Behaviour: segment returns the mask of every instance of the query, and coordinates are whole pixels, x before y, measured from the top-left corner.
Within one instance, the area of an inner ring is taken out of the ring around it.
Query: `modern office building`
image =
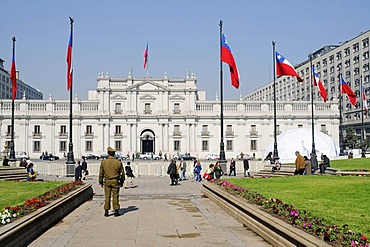
[[[336,102],[341,99],[341,91],[340,74],[352,89],[357,96],[357,103],[356,107],[352,105],[346,96],[344,95],[340,104],[342,116],[342,124],[343,128],[352,127],[356,132],[360,141],[361,137],[361,128],[365,130],[365,136],[370,138],[370,118],[364,115],[364,126],[362,123],[361,113],[362,109],[361,106],[362,102],[361,97],[361,85],[364,86],[367,101],[366,104],[370,106],[370,70],[369,47],[370,31],[362,33],[350,40],[337,45],[331,45],[325,46],[312,54],[312,63],[308,56],[307,60],[295,66],[296,71],[304,81],[303,83],[298,82],[294,77],[285,76],[276,79],[276,99],[279,101],[310,101],[311,97],[311,73],[310,64],[314,65],[315,69],[328,93],[328,102]],[[244,100],[263,101],[269,101],[273,100],[273,81],[245,96]],[[313,99],[319,101],[323,101],[318,91],[315,87],[314,92]]]
[[[19,78],[19,73],[17,70],[17,90],[16,99],[43,99],[43,93],[38,90],[32,87],[21,80]],[[12,83],[10,79],[10,75],[8,71],[4,69],[4,60],[0,58],[0,99],[11,99],[12,95]]]
[[[97,79],[97,89],[88,91],[88,100],[73,99],[73,131],[72,135],[75,157],[79,158],[86,153],[104,154],[110,145],[123,154],[137,152],[167,153],[168,157],[174,154],[187,152],[203,160],[208,153],[220,153],[220,100],[206,100],[206,92],[197,89],[197,79],[194,73],[188,72],[184,78],[170,78],[166,76],[155,78],[133,78],[130,74],[123,78],[112,78],[101,73]],[[68,152],[69,122],[69,100],[55,100],[51,98],[44,100],[30,100],[24,99],[16,100],[15,132],[15,151],[26,151],[32,158],[38,158],[43,151],[61,156]],[[274,135],[273,101],[269,100],[261,101],[240,99],[232,101],[224,101],[224,139],[226,159],[234,158],[242,152],[262,159],[266,148],[273,140]],[[297,128],[311,128],[311,102],[286,100],[277,102],[278,123],[277,134],[283,133],[287,130]],[[338,102],[334,100],[326,103],[314,101],[315,113],[315,129],[329,135],[338,146],[338,127],[339,121]],[[3,146],[10,139],[11,127],[11,100],[3,100],[0,104],[0,142]]]

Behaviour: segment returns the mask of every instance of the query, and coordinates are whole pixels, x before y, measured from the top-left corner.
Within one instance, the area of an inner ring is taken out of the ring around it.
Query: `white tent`
[[[307,156],[308,158],[312,150],[312,129],[299,128],[289,130],[282,134],[278,136],[277,141],[278,155],[282,163],[290,163],[295,161],[295,151],[299,151],[302,156]],[[325,134],[319,131],[314,130],[314,137],[316,154],[320,160],[321,152],[329,157],[334,157],[339,155],[338,149],[335,144],[332,138]],[[274,145],[274,141],[265,149],[264,159],[271,151],[273,154]]]

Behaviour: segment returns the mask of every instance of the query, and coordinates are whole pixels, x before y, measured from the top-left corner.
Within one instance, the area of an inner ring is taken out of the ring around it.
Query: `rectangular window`
[[[34,141],[33,144],[33,152],[40,152],[41,150],[41,145],[40,141]]]
[[[93,134],[92,129],[92,125],[87,125],[86,128],[86,135],[92,135]]]
[[[180,125],[174,125],[174,131],[173,135],[176,136],[181,136]]]
[[[152,110],[151,112],[151,104],[149,103],[145,103],[144,114],[151,114]]]
[[[202,151],[209,151],[208,141],[207,140],[203,140],[202,143]]]
[[[174,151],[180,151],[180,141],[176,140],[174,142]]]
[[[121,129],[121,125],[116,125],[115,128],[115,135],[121,135],[122,134]]]
[[[251,151],[257,151],[257,140],[251,140]]]
[[[114,111],[115,109],[115,114],[122,114],[122,112],[121,103],[115,103],[115,107]]]
[[[120,141],[115,141],[115,147],[116,151],[122,151],[122,142]]]
[[[63,135],[67,134],[66,129],[67,131],[66,125],[61,125],[60,128],[60,134]]]
[[[40,125],[35,125],[34,128],[34,135],[39,135],[41,133],[40,130]]]
[[[65,141],[60,141],[59,151],[62,152],[66,152],[67,151],[67,147],[66,149],[67,145],[67,142]]]
[[[231,140],[227,140],[226,145],[226,151],[233,151],[233,141]]]
[[[303,125],[302,124],[298,124],[298,128],[303,128]]]
[[[180,104],[178,103],[174,103],[174,114],[180,114],[181,112],[180,108]]]
[[[93,144],[92,141],[86,141],[85,146],[85,151],[88,152],[92,152],[93,148]]]
[[[9,136],[11,136],[12,132],[12,126],[10,125],[7,126],[7,131],[6,135]]]

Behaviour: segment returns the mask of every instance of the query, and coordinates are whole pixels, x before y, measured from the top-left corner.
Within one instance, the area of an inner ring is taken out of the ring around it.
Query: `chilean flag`
[[[230,48],[228,44],[224,35],[222,34],[221,54],[221,61],[226,63],[229,65],[230,73],[232,84],[234,87],[238,89],[239,85],[239,75],[235,61]]]
[[[324,87],[318,75],[315,70],[314,65],[312,67],[312,71],[314,76],[313,85],[317,87],[319,91],[321,96],[324,100],[325,103],[327,99],[327,92]]]
[[[71,29],[69,42],[68,46],[66,62],[67,62],[67,90],[69,91],[71,89],[72,85],[72,75],[73,71],[72,64],[72,51],[73,37],[73,33]]]
[[[147,66],[148,60],[148,44],[147,42],[146,48],[144,52],[144,70]]]
[[[342,94],[347,94],[348,97],[352,105],[354,105],[356,108],[356,95],[349,86],[344,80],[341,75],[341,79],[342,91],[341,89]]]
[[[15,49],[13,48],[12,62],[10,74],[10,78],[12,82],[12,99],[13,101],[16,97],[17,89],[17,81],[16,74],[15,57]]]
[[[294,68],[289,62],[289,61],[282,56],[282,55],[277,52],[276,53],[276,75],[279,76],[277,77],[285,75],[292,76],[298,77],[297,78],[299,82],[303,82],[302,78],[300,77]]]
[[[366,98],[365,89],[363,85],[362,86],[362,95],[363,105],[365,112],[365,116],[368,112],[368,108]]]

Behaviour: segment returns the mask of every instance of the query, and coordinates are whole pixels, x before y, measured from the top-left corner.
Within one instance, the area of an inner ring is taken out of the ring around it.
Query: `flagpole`
[[[14,92],[13,93],[14,88],[14,84],[12,84],[12,109],[11,128],[11,137],[10,148],[9,161],[16,161],[15,154],[14,134],[14,116],[15,104],[14,99],[15,101],[15,96],[13,96]],[[14,35],[12,39],[13,45],[13,59],[15,56],[15,45],[16,39]],[[15,76],[16,78],[16,73],[11,76],[13,77],[12,79],[13,81]],[[16,63],[14,62],[16,61],[12,61],[12,65],[13,67],[13,62]],[[10,72],[13,73],[14,71]],[[14,79],[17,80],[17,78]],[[16,95],[16,92],[15,93]]]
[[[344,155],[344,151],[343,134],[343,125],[342,108],[342,102],[343,98],[341,90],[342,90],[342,85],[341,81],[342,75],[340,70],[339,77],[339,83],[340,87],[339,88],[340,92],[339,93],[339,138],[340,154],[339,154],[340,156]]]
[[[221,133],[220,149],[219,162],[223,171],[226,172],[227,168],[226,169],[226,164],[227,162],[225,156],[224,144],[223,125],[223,79],[222,58],[221,60],[222,48],[222,28],[223,22],[221,19],[219,23],[220,29],[220,109],[221,107],[220,111],[221,131],[220,135]]]
[[[73,85],[73,73],[72,71],[71,77],[72,77],[71,81],[70,90],[70,103],[69,122],[69,149],[67,155],[67,159],[66,164],[75,164],[74,156],[73,151],[72,132],[73,128],[72,123],[72,99],[73,95],[72,91]],[[69,17],[70,21],[70,28],[71,36],[73,33],[73,27],[74,19],[71,17]],[[70,167],[67,167],[67,172],[68,171],[72,171],[72,169],[68,169]],[[73,64],[69,65],[72,66],[72,65]],[[68,73],[70,73],[69,70]],[[71,173],[69,172],[68,172],[66,173]],[[66,175],[71,175],[69,174],[68,174]]]
[[[273,87],[274,105],[274,145],[273,156],[273,160],[274,162],[279,159],[277,145],[277,128],[276,103],[276,71],[275,65],[276,67],[275,60],[276,53],[275,46],[276,42],[274,41],[272,41],[273,51]]]
[[[313,98],[314,95],[313,90],[314,92],[313,83],[313,71],[312,58],[312,54],[310,54],[310,65],[311,71],[310,75],[311,87],[311,115],[312,123],[311,121],[312,127],[312,154],[316,155],[315,145],[314,136],[314,103]]]
[[[363,88],[362,75],[360,75],[360,85],[361,91],[360,89],[361,95],[361,129],[361,156],[362,158],[366,158],[365,154],[364,135],[364,104],[364,99],[363,95],[365,92],[364,93]]]

